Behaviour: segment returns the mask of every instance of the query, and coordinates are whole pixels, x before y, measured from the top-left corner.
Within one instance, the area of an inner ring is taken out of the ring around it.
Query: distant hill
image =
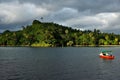
[[[101,33],[100,30],[98,30],[94,29],[94,31],[86,30],[87,31],[82,31],[70,28],[70,27],[59,25],[55,23],[49,23],[41,22],[37,20],[34,20],[31,25],[25,26],[23,26],[23,30],[15,31],[14,32],[7,30],[0,34],[0,45],[3,46],[34,46],[45,47],[49,47],[66,46],[77,46],[81,45],[85,46],[92,45],[90,46],[109,45],[119,45],[120,43],[120,35],[117,35],[113,33]]]

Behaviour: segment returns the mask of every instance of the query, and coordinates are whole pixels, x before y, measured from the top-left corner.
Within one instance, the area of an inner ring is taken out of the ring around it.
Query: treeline
[[[106,45],[119,45],[120,43],[120,35],[117,35],[113,33],[103,33],[99,30],[94,29],[94,31],[87,30],[85,31],[78,30],[74,29],[64,26],[53,23],[43,23],[37,20],[34,20],[32,24],[24,27],[23,25],[23,30],[15,31],[13,31],[15,32],[7,30],[0,34],[0,46],[33,46],[48,47],[65,46],[73,46],[80,45],[87,46],[89,45],[93,46]]]

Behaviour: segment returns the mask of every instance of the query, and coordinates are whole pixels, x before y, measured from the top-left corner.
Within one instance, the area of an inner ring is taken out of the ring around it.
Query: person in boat
[[[104,51],[101,53],[105,56],[112,56],[112,55],[111,51]]]
[[[101,53],[105,56],[108,56],[110,54],[106,53]]]
[[[101,53],[105,56],[107,55],[105,53]]]

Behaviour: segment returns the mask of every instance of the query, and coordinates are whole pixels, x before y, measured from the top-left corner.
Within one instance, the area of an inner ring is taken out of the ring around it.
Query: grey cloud
[[[94,12],[99,12],[103,11],[106,12],[106,11],[108,12],[111,11],[109,12],[114,11],[120,11],[120,10],[119,6],[120,2],[119,0],[58,0],[60,1],[56,0],[0,0],[2,2],[19,1],[21,3],[32,3],[38,5],[42,5],[47,4],[45,5],[50,5],[54,6],[54,7],[56,10],[61,9],[64,7],[74,8],[80,10],[78,11],[82,11],[89,10],[89,9]]]
[[[108,11],[106,12],[111,11],[120,11],[120,10],[119,6],[120,2],[119,0],[0,0],[0,2],[4,2],[19,1],[21,3],[32,3],[38,5],[45,5],[43,4],[51,5],[55,6],[53,7],[57,9],[62,9],[64,7],[76,8],[77,9],[80,11],[82,11],[89,10],[89,9],[94,12],[106,11],[104,12]]]
[[[15,27],[16,30],[20,28],[20,27],[17,26],[28,24],[33,20],[36,19],[40,19],[40,17],[44,17],[43,21],[55,22],[61,24],[70,26],[74,28],[78,28],[91,29],[95,28],[108,31],[119,29],[120,25],[119,20],[120,22],[120,18],[118,13],[117,15],[116,12],[119,13],[120,13],[120,9],[119,4],[120,6],[120,0],[0,0],[0,21],[0,29],[12,29]],[[5,4],[12,7],[14,11],[13,12],[10,8],[3,5],[1,4]],[[15,3],[11,5],[9,5],[7,4],[10,3]],[[18,9],[15,9],[15,7],[18,7]],[[115,15],[118,17],[113,16]],[[6,11],[6,13],[3,12]],[[113,19],[115,20],[110,20]],[[113,27],[114,25],[114,29]],[[113,15],[112,14],[113,12]],[[9,22],[10,21],[12,22]]]
[[[66,20],[77,17],[77,15],[79,15],[77,10],[76,9],[68,8],[64,8],[55,12],[53,12],[47,16],[49,21],[60,22],[66,21]]]

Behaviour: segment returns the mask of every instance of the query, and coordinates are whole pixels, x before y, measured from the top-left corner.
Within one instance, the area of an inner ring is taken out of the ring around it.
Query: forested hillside
[[[86,30],[87,31],[82,31],[74,29],[60,25],[53,23],[44,23],[37,20],[34,20],[32,24],[28,26],[23,26],[23,30],[15,31],[14,32],[12,31],[7,30],[0,34],[0,45],[3,46],[33,46],[48,47],[65,46],[72,46],[81,45],[85,46],[90,45],[94,46],[105,45],[119,45],[120,41],[120,35],[119,35],[112,33],[103,33],[99,30],[94,29],[94,31]]]

